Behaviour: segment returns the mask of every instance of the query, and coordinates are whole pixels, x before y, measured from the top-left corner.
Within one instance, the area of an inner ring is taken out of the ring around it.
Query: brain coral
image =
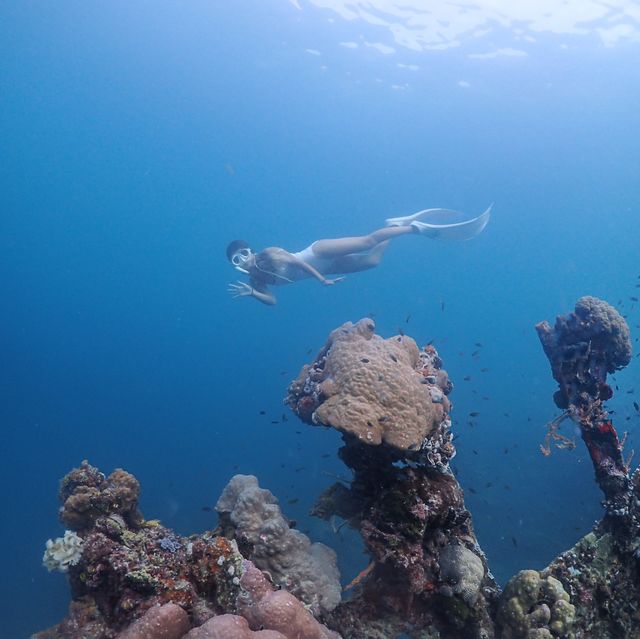
[[[372,445],[385,443],[401,450],[416,450],[443,420],[448,404],[445,394],[438,386],[436,376],[426,375],[422,355],[414,340],[403,335],[384,339],[374,333],[375,323],[366,318],[354,324],[349,322],[333,331],[313,367],[305,367],[300,376],[290,387],[289,405],[304,419],[306,402],[312,401],[313,409],[310,415],[313,423],[334,427]],[[310,386],[314,387],[315,402],[309,399]]]

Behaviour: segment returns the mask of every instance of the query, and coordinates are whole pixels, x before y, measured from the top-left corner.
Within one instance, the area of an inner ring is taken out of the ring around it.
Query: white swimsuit
[[[325,274],[332,266],[335,258],[324,258],[316,255],[313,249],[315,242],[310,245],[301,251],[292,254],[296,257],[314,268],[320,273]]]

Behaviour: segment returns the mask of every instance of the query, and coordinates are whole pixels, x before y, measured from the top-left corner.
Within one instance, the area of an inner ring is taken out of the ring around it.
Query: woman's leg
[[[382,259],[383,254],[389,243],[389,239],[379,243],[367,253],[351,254],[337,257],[331,261],[331,265],[327,272],[329,274],[339,274],[352,273],[367,270],[376,267]]]
[[[315,255],[324,258],[337,258],[355,253],[360,253],[368,251],[372,249],[381,243],[402,235],[412,234],[416,232],[414,228],[410,226],[394,226],[380,229],[368,235],[362,236],[320,240],[316,241],[312,244],[312,249]]]

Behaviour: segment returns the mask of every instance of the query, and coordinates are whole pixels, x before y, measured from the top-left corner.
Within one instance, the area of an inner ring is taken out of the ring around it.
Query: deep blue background
[[[65,2],[9,2],[0,8],[0,285],[2,362],[0,388],[3,571],[0,583],[2,637],[23,637],[62,618],[69,600],[65,578],[40,566],[45,540],[63,533],[57,518],[56,482],[85,457],[106,472],[122,466],[141,479],[143,512],[184,534],[215,526],[215,517],[200,508],[212,504],[233,472],[253,473],[284,501],[299,497],[285,512],[339,552],[345,582],[367,564],[356,537],[343,529],[338,536],[306,514],[319,491],[333,480],[324,473],[346,473],[334,455],[340,441],[335,433],[280,419],[286,385],[338,324],[373,314],[382,336],[402,329],[423,343],[433,338],[453,381],[460,481],[478,492],[466,495],[483,546],[500,582],[521,568],[542,566],[588,530],[601,511],[591,468],[582,447],[543,458],[538,451],[546,422],[556,415],[551,397],[554,385],[532,325],[570,310],[579,295],[601,295],[627,313],[635,335],[640,315],[628,298],[638,293],[639,195],[637,44],[606,49],[589,40],[561,54],[541,39],[534,52],[524,58],[469,59],[462,50],[425,53],[400,51],[397,60],[421,66],[418,73],[400,69],[373,50],[355,53],[336,45],[352,38],[353,23],[330,23],[321,10],[298,11],[285,1],[239,2],[224,10],[215,2]],[[317,238],[369,232],[387,217],[438,205],[478,214],[494,200],[494,216],[485,234],[472,242],[452,246],[412,237],[395,240],[379,269],[355,275],[329,289],[309,280],[277,291],[279,305],[269,309],[249,299],[231,299],[224,289],[236,277],[223,256],[231,238],[299,250]],[[640,386],[637,360],[616,378],[621,390],[613,402],[619,422],[637,440],[638,420],[626,390]],[[466,424],[469,411],[481,412],[475,429]],[[478,359],[470,358],[476,341],[484,344]]]

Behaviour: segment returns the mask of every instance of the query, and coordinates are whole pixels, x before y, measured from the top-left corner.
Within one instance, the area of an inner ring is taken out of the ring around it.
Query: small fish
[[[322,453],[321,457],[326,459],[327,458],[331,457],[331,454],[327,453],[323,454]]]
[[[281,423],[277,420],[271,420],[271,424],[278,424]]]
[[[487,482],[485,485],[486,488],[491,488],[493,485],[493,483],[491,482]]]
[[[477,491],[472,487],[468,487],[468,491],[472,494],[477,494]]]
[[[638,302],[640,298],[633,296],[629,298],[630,300],[634,302]]]
[[[489,370],[489,368],[483,368],[479,370],[481,371],[479,372],[488,372]]]
[[[640,412],[640,406],[637,401],[634,401],[633,403],[634,407],[637,412]]]
[[[411,318],[411,314],[408,314],[405,319],[405,323],[409,323],[409,322]]]
[[[367,358],[361,358],[360,362],[361,361],[363,363],[368,363],[371,361]]]
[[[398,327],[398,334],[401,336],[405,336],[405,334],[402,328],[400,327]]]
[[[475,345],[476,347],[481,348],[483,347],[483,344],[479,342],[476,342]]]
[[[490,398],[489,396],[482,396],[482,398],[481,399],[486,401],[491,399]]]
[[[209,506],[203,506],[201,509],[202,511],[207,512],[212,512],[212,508]]]
[[[286,414],[283,413],[281,416],[281,421],[284,422],[288,421],[288,419],[286,415]]]
[[[509,484],[505,484],[504,487],[505,490],[511,491],[512,489],[510,485]]]
[[[398,360],[396,356],[392,354],[390,354],[390,358],[395,362],[399,361]]]
[[[510,414],[508,412],[504,412],[503,415],[503,416],[508,418],[509,416],[510,418]]]
[[[471,417],[476,417],[480,415],[480,412],[476,411],[473,411],[469,413],[470,418]]]
[[[313,349],[311,348],[309,348],[306,353],[308,355],[310,355],[313,351]]]
[[[295,474],[296,473],[298,473],[305,469],[305,466],[301,466],[294,469]]]
[[[503,454],[508,454],[509,450],[506,446],[503,451]]]
[[[443,301],[441,301],[441,311],[444,311],[445,309],[445,302]]]
[[[299,499],[299,498],[288,499],[287,503],[291,505],[298,503]]]
[[[513,536],[512,535],[511,539],[513,546],[517,548],[518,547],[518,543],[516,538]]]
[[[473,454],[477,455],[479,454],[477,450],[476,449],[472,449]]]
[[[471,376],[465,376],[463,379],[463,381],[470,381],[472,379]]]
[[[259,413],[261,415],[265,415],[266,413],[266,411],[264,410],[260,410]]]
[[[471,357],[475,357],[474,358],[479,356],[479,352],[478,350],[471,352]]]

